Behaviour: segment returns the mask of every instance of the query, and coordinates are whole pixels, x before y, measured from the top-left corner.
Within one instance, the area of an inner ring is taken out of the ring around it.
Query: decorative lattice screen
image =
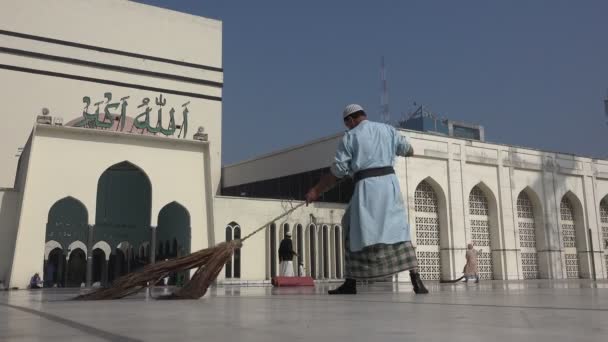
[[[578,256],[576,246],[576,236],[573,206],[568,198],[564,197],[561,202],[560,207],[560,211],[562,234],[562,241],[564,249],[565,267],[567,278],[575,279],[579,278]]]
[[[521,252],[522,271],[524,279],[537,279],[539,276],[538,261],[536,245],[536,228],[532,203],[525,192],[521,192],[517,200],[517,210],[520,246]]]
[[[469,209],[470,219],[471,239],[478,253],[478,260],[479,274],[481,279],[493,279],[493,268],[491,248],[490,229],[489,207],[487,198],[479,187],[475,186],[471,191],[469,197]]]
[[[439,211],[437,197],[435,192],[431,186],[425,180],[418,185],[415,191],[415,218],[416,240],[417,246],[416,251],[421,277],[425,280],[439,280],[441,274],[439,244],[440,240],[439,223],[439,219],[438,215]]]

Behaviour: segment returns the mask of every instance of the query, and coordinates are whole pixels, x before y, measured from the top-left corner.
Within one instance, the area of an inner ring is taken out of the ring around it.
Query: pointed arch
[[[149,233],[152,211],[152,184],[146,172],[138,166],[128,161],[123,161],[110,166],[102,172],[98,179],[97,186],[95,225],[95,241],[106,241],[112,246],[122,241],[117,241],[117,236],[121,236],[120,240],[129,241],[131,245],[136,246],[150,239]]]
[[[494,272],[499,268],[494,266],[494,259],[492,253],[493,247],[497,245],[498,231],[497,227],[498,223],[496,200],[490,188],[481,181],[471,189],[468,196],[469,212],[469,223],[471,234],[471,241],[477,250],[478,256],[479,274],[482,279],[494,279]]]
[[[175,256],[180,255],[185,255],[190,253],[191,245],[191,220],[189,210],[177,201],[172,201],[164,206],[159,212],[158,219],[158,225],[156,229],[157,239],[164,240],[168,240],[172,241],[172,251]]]
[[[304,232],[302,224],[297,223],[295,226],[296,248],[297,257],[297,262],[298,276],[305,276],[305,274],[300,274],[300,265],[304,265],[305,259],[305,241]]]
[[[88,236],[89,232],[88,225],[88,211],[85,205],[79,200],[71,196],[67,196],[55,202],[49,210],[47,220],[45,241],[56,241],[62,246],[67,246],[75,240],[88,241]]]
[[[599,214],[600,212],[600,222],[602,233],[602,242],[601,244],[604,251],[605,261],[606,274],[608,275],[608,194],[600,200]]]
[[[49,255],[53,250],[58,249],[63,250],[63,249],[62,245],[58,242],[54,240],[50,240],[45,243],[45,254],[44,259],[45,261],[49,259]]]
[[[87,246],[82,241],[76,240],[78,241],[74,241],[68,246],[67,253],[67,258],[69,259],[72,252],[73,252],[77,249],[81,249],[84,253],[86,257],[87,253]]]
[[[306,246],[309,258],[306,260],[307,264],[307,272],[310,277],[317,279],[317,259],[318,261],[317,252],[317,238],[316,225],[311,223],[307,226],[306,241]]]
[[[344,259],[343,246],[342,229],[339,225],[335,225],[333,233],[334,247],[333,245],[334,253],[334,260],[335,278],[339,279],[343,278],[343,257]]]
[[[583,208],[582,204],[576,195],[571,191],[567,191],[560,200],[560,228],[562,244],[562,261],[564,274],[570,279],[578,279],[583,275],[589,273],[585,271],[589,266],[585,259],[580,258],[580,251],[587,251],[586,242],[586,234],[584,226]]]
[[[540,225],[538,220],[542,220],[542,213],[539,207],[540,203],[534,192],[529,187],[525,187],[518,195],[516,202],[516,211],[520,253],[521,261],[521,273],[524,279],[538,279],[540,276],[540,271],[538,253],[539,246],[543,239],[542,221]]]
[[[106,261],[107,259],[108,261],[112,252],[112,248],[111,247],[107,242],[103,241],[98,241],[93,245],[92,250],[94,251],[97,249],[103,251]]]
[[[234,252],[232,259],[233,259],[233,277],[236,278],[240,278],[241,276],[241,249],[237,248]],[[237,239],[241,239],[241,228],[239,225],[235,225],[234,228],[234,239],[237,240]]]
[[[329,225],[323,224],[321,230],[321,246],[320,244],[322,262],[321,263],[322,271],[322,275],[324,279],[330,279],[330,255],[329,248],[330,250],[329,237]]]
[[[438,195],[436,188],[441,189],[437,183],[431,178],[427,177],[416,186],[414,194],[414,218],[416,238],[416,254],[419,264],[420,274],[424,280],[439,280],[441,277],[441,257],[440,253],[441,237],[441,217],[442,211],[440,207],[439,198],[443,192]],[[443,220],[444,226],[447,219]]]
[[[240,278],[241,274],[241,254],[240,249],[236,249],[233,255],[227,262],[225,266],[225,278]],[[225,231],[225,235],[226,241],[236,240],[241,238],[241,227],[237,222],[233,221],[226,225]]]

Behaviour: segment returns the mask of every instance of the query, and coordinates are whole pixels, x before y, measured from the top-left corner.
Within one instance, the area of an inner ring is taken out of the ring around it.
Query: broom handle
[[[306,202],[302,202],[296,206],[286,211],[282,214],[274,218],[255,230],[240,240],[242,242],[246,240],[255,234],[262,230],[266,228],[272,223],[290,214],[294,211],[303,206],[307,203]]]
[[[307,203],[305,201],[301,203],[280,215],[274,218],[258,228],[240,240],[242,242],[249,238],[260,231],[266,228],[272,223],[290,214],[294,211],[303,206]],[[334,187],[340,184],[345,181],[347,177],[343,177],[343,178],[337,180],[337,182],[323,192],[324,193],[328,191]]]

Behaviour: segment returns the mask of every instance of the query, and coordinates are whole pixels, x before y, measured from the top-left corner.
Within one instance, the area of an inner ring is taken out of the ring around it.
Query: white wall
[[[168,124],[168,110],[175,106],[177,123],[181,123],[182,105],[190,100],[188,138],[192,137],[199,126],[204,126],[213,144],[211,150],[214,190],[219,183],[221,159],[221,103],[223,75],[222,66],[222,22],[162,9],[129,1],[59,0],[50,2],[42,0],[10,0],[3,2],[0,14],[0,30],[10,31],[0,34],[0,46],[6,49],[0,52],[0,77],[7,86],[0,95],[3,104],[2,121],[11,123],[11,129],[5,132],[0,149],[0,187],[11,187],[14,179],[17,160],[15,156],[18,147],[23,146],[36,117],[45,106],[53,116],[62,116],[64,123],[81,116],[83,108],[82,98],[88,95],[93,103],[102,100],[105,92],[113,93],[113,102],[129,95],[127,115],[134,118],[142,111],[137,108],[144,97],[151,98],[152,105],[161,92],[167,100],[164,116],[164,125]],[[157,107],[153,105],[151,122],[156,123]],[[42,41],[47,38],[64,41]],[[198,80],[190,81],[184,77]]]
[[[159,212],[166,204],[175,201],[184,206],[191,214],[191,251],[208,247],[209,237],[207,233],[213,222],[207,223],[208,199],[212,199],[211,190],[206,184],[205,154],[209,151],[206,143],[190,140],[181,140],[84,129],[41,125],[35,128],[31,146],[29,168],[23,194],[10,282],[11,286],[25,287],[33,272],[42,272],[44,254],[45,234],[48,211],[55,202],[67,196],[71,196],[81,201],[88,211],[89,223],[93,226],[95,218],[97,185],[99,178],[107,168],[123,161],[128,161],[140,168],[149,178],[152,188],[151,226],[156,226]]]

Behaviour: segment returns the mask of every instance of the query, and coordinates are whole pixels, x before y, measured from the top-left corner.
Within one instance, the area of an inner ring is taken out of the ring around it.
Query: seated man
[[[41,285],[41,279],[38,273],[36,273],[31,277],[29,285],[30,290],[31,289],[39,289],[41,288],[40,283]]]

